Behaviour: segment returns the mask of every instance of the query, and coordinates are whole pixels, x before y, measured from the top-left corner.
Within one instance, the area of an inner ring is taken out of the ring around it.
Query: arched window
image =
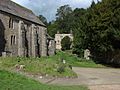
[[[11,35],[11,45],[13,45],[13,35]]]
[[[15,46],[16,42],[16,37],[14,35],[13,39],[13,43]]]
[[[11,35],[11,45],[15,45],[16,43],[16,39],[15,35]]]
[[[9,28],[15,29],[14,28],[14,21],[11,17],[9,20]]]
[[[9,20],[9,28],[11,28],[11,17]]]

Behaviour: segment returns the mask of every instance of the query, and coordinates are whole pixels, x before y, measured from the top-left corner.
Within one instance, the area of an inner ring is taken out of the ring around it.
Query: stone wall
[[[91,55],[90,52],[90,51],[91,50],[87,49],[85,50],[84,51],[84,58],[87,60],[89,60]]]
[[[12,26],[8,23],[10,23],[10,19],[14,17],[8,14],[6,14],[2,12],[0,12],[0,16],[1,24],[0,26],[2,25],[4,27],[4,35],[1,37],[4,38],[4,39],[5,40],[0,43],[4,43],[4,48],[1,48],[4,50],[1,52],[5,52],[4,51],[11,55],[12,54],[16,56],[18,51],[17,52],[17,47],[18,43],[17,45],[17,40],[16,40],[18,35],[18,31],[15,30],[18,29],[18,21],[16,20],[14,20],[14,27],[9,27]],[[0,27],[0,30],[1,28],[3,32],[3,29]],[[1,31],[0,32],[1,34]]]
[[[55,41],[56,40],[52,39],[48,41],[48,55],[51,56],[51,55],[55,55],[56,50],[55,49]]]
[[[55,34],[56,47],[56,49],[61,50],[62,47],[61,44],[62,39],[67,36],[71,39],[72,42],[73,40],[73,35],[71,34]]]
[[[0,46],[0,55],[2,55],[2,52],[6,52],[7,54],[5,55],[19,56],[23,56],[21,57],[28,56],[37,57],[42,56],[46,56],[47,54],[47,48],[46,39],[47,41],[46,35],[47,31],[46,33],[46,28],[44,27],[29,21],[19,18],[16,16],[14,16],[10,14],[3,12],[0,11],[0,43],[1,41]]]
[[[46,37],[47,33],[47,29],[42,27],[38,27],[40,28],[39,32],[40,30],[40,45],[41,43],[40,48],[40,53],[41,51],[40,55],[43,56],[47,56],[47,35]]]

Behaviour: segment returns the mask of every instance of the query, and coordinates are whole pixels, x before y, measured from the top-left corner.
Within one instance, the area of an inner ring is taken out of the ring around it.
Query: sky
[[[11,0],[27,8],[32,10],[36,15],[44,15],[42,16],[46,17],[47,21],[51,21],[55,19],[55,16],[57,12],[57,10],[60,6],[67,5],[67,4],[71,6],[69,7],[72,7],[72,9],[79,8],[88,8],[91,4],[91,3],[93,0]],[[93,1],[97,2],[97,0],[95,0]]]

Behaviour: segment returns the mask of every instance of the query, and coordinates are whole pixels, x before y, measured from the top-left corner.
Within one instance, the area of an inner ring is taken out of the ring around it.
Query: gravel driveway
[[[120,69],[106,68],[107,69],[103,68],[87,68],[73,67],[73,71],[77,73],[78,77],[79,78],[72,78],[74,79],[70,78],[44,78],[44,77],[42,78],[38,76],[37,77],[33,77],[33,76],[25,74],[29,77],[32,77],[37,80],[43,83],[49,84],[60,85],[84,85],[89,86],[87,87],[91,90],[120,90]]]
[[[74,72],[76,72],[78,76],[78,78],[74,79],[56,79],[50,82],[49,84],[65,85],[86,85],[92,90],[120,90],[120,69],[115,69],[109,68],[105,69],[101,68],[83,68],[75,67],[73,68]]]

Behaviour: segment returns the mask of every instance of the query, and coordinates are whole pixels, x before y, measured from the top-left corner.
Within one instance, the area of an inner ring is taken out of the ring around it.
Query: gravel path
[[[112,68],[106,69],[91,68],[76,68],[72,69],[78,74],[78,79],[80,80],[79,76],[80,77],[84,77],[82,78],[87,81],[84,82],[85,85],[88,85],[89,89],[92,90],[120,90],[120,69],[110,69]]]
[[[100,68],[81,68],[75,67],[74,66],[73,71],[77,73],[78,77],[79,78],[73,79],[56,79],[53,81],[48,84],[66,85],[86,85],[88,86],[90,90],[120,90],[120,69],[114,69],[110,68],[106,69]]]
[[[90,90],[120,90],[120,69],[115,69],[109,68],[103,69],[105,68],[85,68],[73,67],[73,71],[77,73],[78,77],[79,78],[72,78],[74,79],[70,78],[72,79],[68,78],[52,78],[42,77],[41,79],[41,76],[36,76],[26,75],[33,78],[34,79],[38,80],[43,83],[49,84],[52,85],[50,84],[59,85],[86,85],[88,86]]]
[[[120,85],[96,85],[92,86],[89,86],[89,89],[92,90],[120,90]]]
[[[119,86],[120,82],[120,69],[115,69],[107,68],[109,69],[91,68],[81,68],[75,67],[74,66],[73,71],[77,73],[78,77],[79,78],[72,79],[68,79],[62,78],[64,79],[60,78],[56,79],[53,81],[48,84],[51,84],[66,85],[107,85],[105,84],[109,85],[114,84],[118,84]]]

